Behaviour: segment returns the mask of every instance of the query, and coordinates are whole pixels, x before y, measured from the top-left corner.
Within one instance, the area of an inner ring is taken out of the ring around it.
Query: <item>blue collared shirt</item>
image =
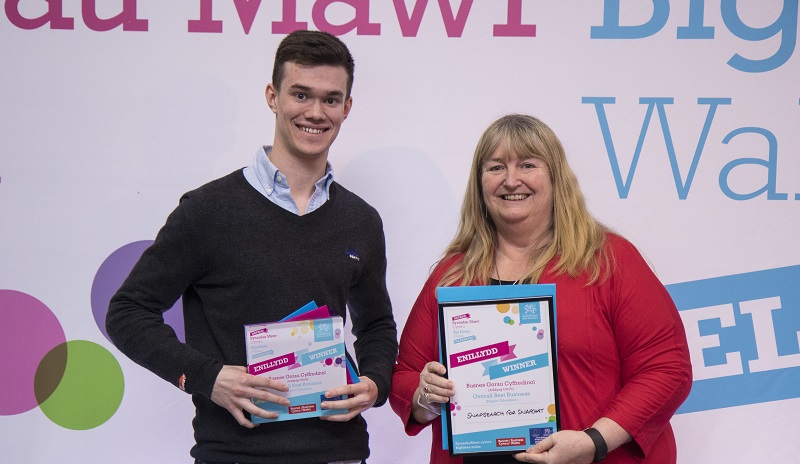
[[[248,182],[258,191],[275,204],[286,210],[299,215],[299,210],[290,193],[290,188],[285,177],[270,160],[268,156],[271,151],[272,146],[262,146],[255,155],[253,165],[244,168],[243,173]],[[306,214],[310,213],[324,204],[329,198],[330,186],[333,180],[333,168],[327,162],[325,175],[315,183],[314,191],[306,208]]]

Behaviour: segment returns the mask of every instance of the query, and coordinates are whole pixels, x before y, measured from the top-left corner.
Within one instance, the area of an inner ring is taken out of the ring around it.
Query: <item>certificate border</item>
[[[557,359],[556,302],[555,286],[551,284],[526,284],[524,285],[504,286],[500,285],[460,287],[441,287],[437,289],[438,300],[438,314],[440,346],[440,361],[446,368],[445,378],[450,378],[449,359],[445,332],[444,315],[445,308],[460,307],[471,307],[474,311],[476,305],[506,303],[510,304],[534,301],[548,301],[548,325],[551,333],[550,342],[550,351],[552,362],[550,367],[553,379],[552,390],[554,400],[556,423],[556,431],[561,430],[560,409],[558,390]],[[447,443],[450,456],[460,457],[475,456],[509,455],[519,453],[533,445],[526,444],[524,448],[518,448],[489,451],[460,453],[454,451],[452,429],[452,419],[447,405],[443,405],[442,410],[444,417],[443,430],[446,434],[443,441]],[[465,290],[461,293],[458,289]]]

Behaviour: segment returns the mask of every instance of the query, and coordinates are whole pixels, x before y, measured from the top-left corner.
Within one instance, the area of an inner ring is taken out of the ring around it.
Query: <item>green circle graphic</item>
[[[64,356],[66,352],[66,364],[63,371],[63,376],[55,389],[40,405],[41,410],[52,421],[58,425],[71,430],[85,430],[97,427],[107,421],[117,410],[121,403],[124,389],[124,379],[121,367],[113,355],[100,345],[85,340],[73,340],[51,350],[42,361],[37,370],[36,380],[44,382],[51,378],[50,371],[53,366],[64,366]]]

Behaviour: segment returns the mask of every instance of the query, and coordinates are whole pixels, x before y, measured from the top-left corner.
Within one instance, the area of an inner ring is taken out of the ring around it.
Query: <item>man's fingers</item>
[[[333,388],[325,392],[325,398],[337,398],[341,396],[348,396],[352,394],[357,394],[356,388],[352,387],[359,384],[348,384],[350,385],[345,385]]]
[[[321,404],[322,409],[340,409],[349,410],[362,407],[367,405],[369,401],[369,397],[364,395],[358,395],[351,397],[346,397],[345,399],[339,400],[323,401]]]
[[[233,408],[229,408],[228,410],[238,423],[242,426],[251,429],[255,427],[255,425],[245,417],[241,409],[239,409],[234,406]]]
[[[274,403],[289,407],[290,403],[290,400],[271,392],[267,390],[263,390],[256,388],[252,388],[250,392],[245,395],[248,398],[254,398],[262,401]],[[253,402],[248,402],[251,404]]]
[[[260,389],[270,389],[283,392],[287,392],[289,388],[285,383],[272,379],[268,377],[254,376],[250,376],[246,382],[245,382],[248,386]]]
[[[339,414],[324,416],[320,416],[320,419],[327,421],[336,422],[345,422],[350,420],[368,408],[362,407],[357,407],[359,408],[352,409],[348,412],[344,414]]]
[[[265,410],[252,403],[248,404],[250,405],[245,405],[243,409],[247,411],[252,416],[256,416],[265,419],[277,419],[279,415],[277,412]]]

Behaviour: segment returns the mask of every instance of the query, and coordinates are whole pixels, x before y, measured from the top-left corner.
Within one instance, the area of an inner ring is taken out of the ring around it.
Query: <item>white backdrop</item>
[[[182,193],[250,163],[258,146],[271,143],[275,119],[263,100],[275,49],[289,28],[330,29],[348,44],[356,60],[353,110],[330,154],[337,179],[374,205],[384,218],[389,264],[388,282],[400,330],[428,272],[453,233],[475,142],[488,123],[507,112],[531,113],[547,122],[560,135],[593,213],[637,244],[673,295],[689,332],[696,378],[691,396],[673,420],[681,464],[773,462],[800,463],[800,336],[800,210],[800,59],[797,55],[798,0],[617,0],[570,2],[551,0],[372,0],[183,0],[177,1],[5,0],[0,23],[0,389],[0,456],[4,462],[190,463],[192,406],[189,397],[128,360],[108,342],[100,325],[109,287],[122,278],[141,241],[151,241]],[[368,411],[373,464],[426,462],[430,435],[408,438],[389,406]]]

